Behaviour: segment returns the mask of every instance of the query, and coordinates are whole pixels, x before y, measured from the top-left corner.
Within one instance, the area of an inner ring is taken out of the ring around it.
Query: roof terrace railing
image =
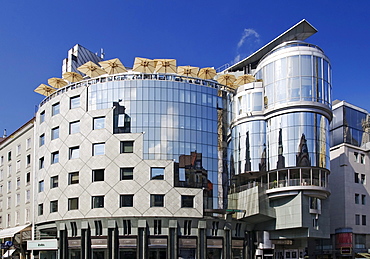
[[[172,74],[116,74],[118,75],[106,76],[102,76],[97,78],[89,79],[70,84],[58,90],[47,97],[40,103],[39,107],[41,107],[46,103],[55,97],[60,95],[66,92],[82,87],[87,87],[94,84],[107,82],[112,81],[140,80],[160,80],[182,82],[186,82],[209,87],[214,88],[218,90],[227,91],[234,93],[235,89],[225,85],[220,84],[213,80],[209,80],[191,77],[183,76]]]

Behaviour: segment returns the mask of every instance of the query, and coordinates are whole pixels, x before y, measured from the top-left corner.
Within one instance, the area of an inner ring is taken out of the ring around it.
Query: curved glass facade
[[[267,55],[257,68],[256,73],[256,78],[263,80],[265,87],[265,95],[267,99],[266,108],[270,109],[276,105],[290,102],[301,101],[310,101],[322,103],[331,106],[331,69],[329,61],[321,50],[313,45],[310,44],[293,42],[284,44],[282,47],[278,47]]]

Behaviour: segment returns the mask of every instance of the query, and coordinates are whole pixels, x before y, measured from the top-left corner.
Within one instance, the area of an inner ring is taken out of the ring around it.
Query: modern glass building
[[[329,142],[329,124],[332,118],[331,105],[331,71],[329,59],[319,47],[302,41],[311,33],[315,33],[315,29],[304,20],[295,26],[306,28],[306,34],[292,36],[288,31],[246,59],[224,71],[237,74],[248,72],[254,74],[257,80],[239,87],[231,102],[232,111],[230,151],[229,156],[231,172],[231,183],[229,199],[230,209],[245,211],[237,214],[237,218],[250,223],[247,231],[256,245],[251,247],[257,257],[300,258],[317,255],[321,253],[315,246],[324,238],[329,238],[329,207],[327,199],[330,193],[328,186],[328,177],[330,173]]]

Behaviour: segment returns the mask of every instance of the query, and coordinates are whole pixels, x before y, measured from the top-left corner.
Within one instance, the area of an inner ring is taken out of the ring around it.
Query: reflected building
[[[250,56],[224,71],[235,75],[246,74],[254,74],[256,81],[239,86],[232,100],[231,141],[229,142],[231,167],[237,172],[231,179],[233,186],[229,193],[230,208],[244,213],[237,212],[235,216],[238,220],[247,222],[246,230],[251,240],[250,253],[259,258],[302,258],[308,256],[312,258],[323,253],[316,244],[330,237],[329,227],[328,178],[330,172],[329,163],[329,124],[332,118],[331,105],[331,69],[329,59],[318,46],[303,41],[317,30],[304,20]]]

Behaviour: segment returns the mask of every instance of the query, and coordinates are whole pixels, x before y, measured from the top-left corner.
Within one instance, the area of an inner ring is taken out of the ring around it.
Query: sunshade
[[[62,73],[64,74],[62,75],[64,79],[70,82],[77,82],[82,80],[83,79],[82,75],[79,74],[75,72],[64,72],[66,73]]]
[[[198,77],[202,79],[213,79],[216,75],[217,74],[215,69],[210,67],[208,67],[200,69],[198,73]]]
[[[124,66],[118,58],[113,59],[100,62],[99,63],[104,70],[109,74],[111,75],[114,74],[127,72],[126,68]]]
[[[230,86],[236,81],[236,77],[233,75],[229,74],[225,74],[218,77],[217,81],[221,84],[225,85]]]
[[[193,77],[197,77],[198,71],[199,71],[199,67],[185,66],[178,66],[177,70],[177,74],[179,75]]]
[[[106,74],[106,72],[96,64],[91,61],[89,61],[87,62],[76,69],[83,73],[87,75],[91,78],[93,78],[101,75]]]
[[[134,63],[134,65],[132,70],[137,72],[148,73],[153,73],[155,68],[154,61],[154,60],[143,58],[136,57]]]
[[[243,85],[251,82],[254,82],[255,80],[254,76],[250,75],[243,75],[241,76],[240,76],[236,79],[235,84],[239,85]]]
[[[156,67],[155,68],[155,72],[160,73],[176,73],[176,60],[174,59],[157,59]]]
[[[56,77],[48,79],[48,84],[54,87],[55,88],[61,88],[67,85],[68,84],[64,79],[60,78],[54,78]]]
[[[45,96],[48,96],[57,90],[45,84],[41,84],[33,91],[40,94],[41,94]]]

